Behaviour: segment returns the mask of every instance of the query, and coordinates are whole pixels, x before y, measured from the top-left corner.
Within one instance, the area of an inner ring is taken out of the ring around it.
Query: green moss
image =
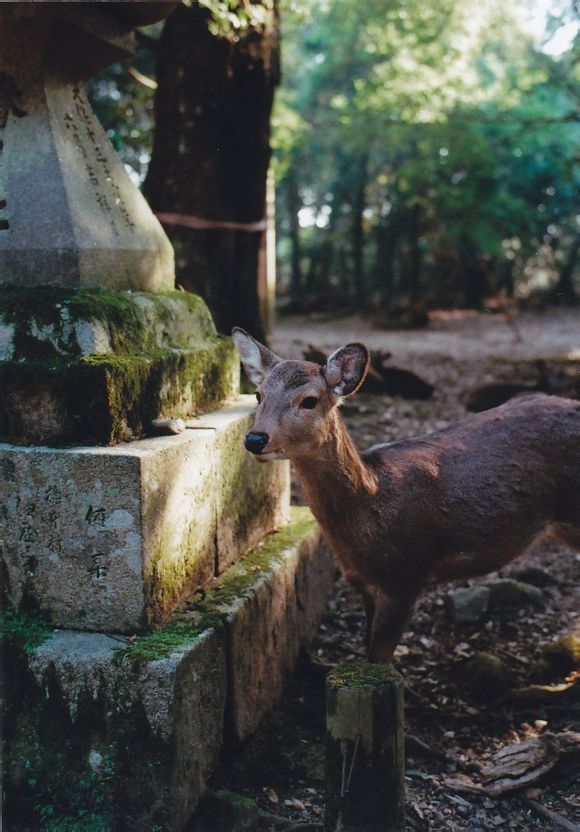
[[[175,312],[175,304],[187,309],[195,323],[195,333],[189,332],[188,337],[193,335],[201,341],[216,336],[215,327],[206,304],[200,297],[184,291],[146,292],[115,292],[98,289],[63,289],[48,287],[29,288],[7,287],[0,292],[0,314],[5,323],[15,326],[15,353],[17,358],[37,359],[45,357],[46,348],[75,357],[80,352],[66,325],[84,321],[99,321],[106,324],[111,340],[112,349],[115,354],[156,349],[154,328],[147,325],[138,304],[138,299],[144,299],[153,304],[156,323],[170,325]],[[35,336],[34,332],[45,327],[51,327],[54,344]]]
[[[543,646],[541,650],[541,655],[532,670],[532,676],[542,681],[560,679],[580,668],[580,635],[569,634]]]
[[[238,830],[255,828],[258,814],[258,808],[255,800],[244,795],[224,789],[220,789],[207,794],[200,808],[200,816],[203,820],[202,824],[203,828],[232,832]]]
[[[232,380],[237,357],[231,340],[216,335],[198,348],[184,351],[160,350],[147,354],[121,355],[96,355],[69,360],[55,355],[48,360],[36,360],[0,362],[0,385],[5,392],[0,402],[0,420],[5,438],[14,443],[48,441],[52,444],[112,444],[141,437],[147,433],[152,419],[168,413],[175,417],[191,416],[217,406],[232,394]],[[52,401],[59,415],[59,432],[45,439],[30,433],[26,420],[40,394]]]
[[[14,327],[14,353],[10,361],[0,362],[0,384],[5,394],[0,401],[0,423],[4,426],[3,437],[12,442],[48,442],[52,444],[111,444],[144,436],[151,420],[167,414],[178,417],[194,415],[219,404],[236,390],[235,376],[239,363],[231,340],[217,334],[205,302],[198,296],[182,291],[152,293],[113,292],[96,289],[21,288],[11,287],[0,290],[0,319]],[[111,353],[81,357],[74,325],[92,321],[100,322],[105,328],[111,345]],[[38,437],[27,426],[40,405],[51,421],[51,435]],[[61,421],[62,431],[52,426]]]
[[[214,617],[208,616],[194,620],[186,621],[172,620],[158,630],[137,637],[127,646],[119,649],[115,655],[115,662],[120,663],[126,661],[137,664],[153,661],[185,649],[196,641],[208,629],[220,629],[223,625],[223,615]]]
[[[359,662],[361,663],[345,664],[341,665],[329,673],[327,681],[329,687],[345,687],[350,689],[369,688],[380,690],[393,687],[391,685],[402,683],[402,678],[392,665],[387,664],[383,665]]]
[[[0,610],[0,639],[4,645],[14,646],[29,654],[33,652],[34,648],[41,644],[51,635],[52,631],[40,616],[30,613],[24,613],[16,612],[12,607]]]
[[[289,550],[316,527],[316,522],[307,507],[296,507],[291,510],[291,522],[280,530],[267,536],[264,542],[251,550],[222,576],[218,577],[201,593],[197,593],[174,614],[167,624],[155,631],[135,638],[131,644],[116,652],[117,660],[127,660],[138,662],[153,660],[182,649],[207,629],[221,627],[232,605],[249,594],[259,578],[271,571],[274,565],[283,562]]]

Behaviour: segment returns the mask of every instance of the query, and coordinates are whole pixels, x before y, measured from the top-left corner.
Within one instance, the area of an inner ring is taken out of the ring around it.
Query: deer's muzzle
[[[250,452],[254,454],[261,454],[269,442],[269,437],[267,433],[251,432],[245,436],[245,448]]]

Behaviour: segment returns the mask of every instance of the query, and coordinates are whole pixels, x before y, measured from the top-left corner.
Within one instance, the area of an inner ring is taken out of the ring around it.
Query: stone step
[[[0,287],[0,439],[18,444],[55,445],[107,445],[137,439],[149,434],[152,419],[170,417],[186,417],[212,409],[239,392],[239,362],[231,339],[219,336],[203,299],[184,291],[146,292],[116,292],[94,289]]]
[[[142,440],[118,446],[62,449],[0,445],[0,571],[3,577],[5,600],[15,607],[37,608],[53,625],[83,630],[134,633],[166,620],[183,597],[222,572],[268,532],[286,523],[289,503],[289,466],[287,461],[258,465],[243,448],[243,438],[251,423],[254,399],[245,395],[228,406],[188,422],[190,427],[180,435]]]
[[[226,735],[241,741],[257,728],[262,717],[278,701],[296,660],[300,644],[317,623],[332,592],[335,566],[328,549],[322,544],[318,527],[307,508],[292,509],[292,523],[270,536],[207,587],[204,597],[194,596],[159,630],[132,640],[106,634],[43,630],[22,618],[6,617],[6,724],[11,726],[5,753],[7,798],[4,817],[8,825],[16,820],[38,829],[38,813],[42,811],[54,821],[72,820],[81,810],[95,829],[129,829],[133,832],[181,832],[203,794]]]

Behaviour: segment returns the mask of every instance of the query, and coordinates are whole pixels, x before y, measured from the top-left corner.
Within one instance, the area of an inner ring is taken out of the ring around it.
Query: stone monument
[[[256,465],[241,445],[252,419],[253,397],[239,395],[239,365],[231,340],[218,334],[203,299],[174,289],[173,254],[164,233],[122,166],[87,104],[82,82],[94,72],[133,53],[133,26],[163,18],[175,3],[0,4],[0,591],[6,697],[5,742],[6,822],[41,829],[46,817],[65,828],[180,831],[192,814],[219,756],[225,730],[238,741],[247,737],[280,695],[302,640],[321,614],[332,587],[334,567],[308,509],[289,510],[289,464]],[[186,429],[174,436],[151,436],[153,421],[181,416]]]
[[[0,183],[0,286],[79,286],[142,290],[172,289],[174,284],[173,252],[166,235],[110,145],[87,100],[83,84],[89,77],[113,62],[133,56],[132,23],[103,4],[88,9],[86,4],[60,4],[46,11],[35,4],[3,4],[0,14]],[[159,17],[166,11],[158,6]]]

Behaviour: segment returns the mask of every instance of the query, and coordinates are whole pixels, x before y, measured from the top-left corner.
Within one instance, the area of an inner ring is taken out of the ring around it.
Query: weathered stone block
[[[279,700],[292,670],[301,644],[319,620],[333,591],[336,566],[330,551],[322,542],[319,528],[308,508],[293,508],[291,525],[265,541],[228,571],[224,580],[217,579],[217,588],[205,603],[206,608],[225,616],[225,628],[229,665],[228,669],[229,705],[228,717],[229,729],[236,739],[242,741],[256,730],[262,718]]]
[[[41,813],[65,828],[83,822],[86,829],[181,832],[202,795],[221,746],[224,725],[237,739],[244,739],[277,701],[297,657],[299,645],[319,619],[332,592],[335,565],[308,508],[291,509],[291,523],[270,536],[209,585],[203,597],[196,593],[159,629],[130,640],[98,633],[54,632],[33,619],[7,612],[0,614],[0,627],[5,643],[6,713],[5,751],[7,800],[5,818],[12,832],[40,827]]]
[[[180,291],[154,293],[110,292],[99,290],[28,289],[11,287],[0,290],[0,385],[4,394],[0,399],[0,436],[8,441],[27,444],[107,444],[139,438],[148,432],[152,419],[193,415],[216,406],[239,390],[239,362],[230,339],[218,336],[209,312],[202,298]]]
[[[70,828],[67,821],[85,829],[177,832],[182,829],[195,808],[218,757],[222,743],[226,692],[226,668],[223,632],[211,628],[186,639],[171,652],[160,650],[160,657],[135,661],[122,653],[119,637],[58,630],[28,654],[7,647],[6,710],[11,725],[6,734],[6,790],[5,821],[11,830],[39,828],[41,819],[59,821],[59,828]]]
[[[242,441],[251,421],[253,398],[246,396],[177,436],[149,439],[110,448],[49,449],[0,445],[0,485],[4,499],[0,509],[0,557],[6,598],[16,607],[35,605],[52,624],[80,629],[132,632],[165,620],[182,598],[226,568],[260,537],[286,521],[289,498],[288,463],[259,466],[245,452]]]
[[[217,478],[217,498],[222,509],[217,527],[218,573],[222,573],[238,559],[241,552],[256,544],[266,532],[276,529],[288,522],[289,516],[290,470],[287,463],[259,464],[243,447],[243,438],[252,425],[252,418],[248,416],[248,404],[227,407],[187,421],[188,427],[213,430],[220,438],[220,452],[223,462]],[[253,397],[245,397],[247,401],[254,402]]]

